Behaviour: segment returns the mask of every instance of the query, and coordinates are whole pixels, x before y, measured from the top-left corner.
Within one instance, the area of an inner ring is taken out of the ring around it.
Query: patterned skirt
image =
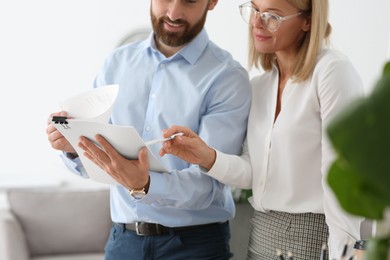
[[[299,214],[294,214],[282,212],[263,212],[255,211],[250,223],[251,227],[249,240],[247,260],[260,260],[279,259],[276,253],[279,249],[286,260],[288,252],[291,252],[294,260],[320,260],[322,244],[327,243],[328,233],[328,228],[326,224],[324,214],[305,213]]]

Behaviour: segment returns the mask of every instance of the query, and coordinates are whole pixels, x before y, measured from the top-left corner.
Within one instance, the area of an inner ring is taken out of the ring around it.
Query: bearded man
[[[95,79],[94,87],[115,84],[119,84],[119,90],[110,119],[111,124],[133,126],[145,141],[161,137],[163,130],[173,125],[183,125],[189,127],[212,147],[229,154],[240,154],[241,146],[244,141],[251,98],[248,73],[230,54],[210,41],[204,26],[208,12],[214,9],[219,0],[151,0],[150,11],[153,30],[148,39],[117,48],[107,59],[102,69]],[[106,260],[143,259],[228,259],[232,256],[229,246],[230,235],[229,220],[234,217],[235,207],[229,187],[202,173],[198,165],[193,165],[172,156],[160,158],[170,171],[166,172],[154,172],[149,170],[149,165],[146,148],[140,150],[138,160],[129,160],[123,157],[101,136],[97,136],[96,140],[80,139],[79,145],[85,152],[86,156],[113,177],[120,185],[110,187],[111,215],[113,226],[106,245]],[[69,143],[50,123],[46,130],[49,141],[54,149],[59,150],[66,165],[76,174],[89,178],[75,150]],[[156,144],[148,147],[158,155],[161,144]],[[67,116],[66,110],[51,115]]]

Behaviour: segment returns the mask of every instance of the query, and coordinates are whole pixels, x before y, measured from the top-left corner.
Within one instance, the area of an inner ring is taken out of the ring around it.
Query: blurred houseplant
[[[365,217],[374,221],[376,228],[375,234],[369,241],[365,260],[381,260],[390,259],[390,132],[390,61],[384,67],[383,75],[378,81],[371,94],[367,97],[358,100],[342,112],[331,124],[328,128],[328,134],[338,156],[329,170],[328,183],[333,190],[342,207],[351,214]]]
[[[247,203],[250,196],[251,197],[252,195],[252,189],[243,189],[232,187],[231,187],[233,198],[236,204],[237,203]]]

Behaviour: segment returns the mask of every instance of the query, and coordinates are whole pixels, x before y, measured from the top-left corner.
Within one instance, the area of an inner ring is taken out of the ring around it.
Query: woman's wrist
[[[203,168],[208,170],[209,171],[213,166],[215,162],[216,158],[216,152],[213,148],[209,148],[206,158],[206,160],[202,163],[198,165]]]

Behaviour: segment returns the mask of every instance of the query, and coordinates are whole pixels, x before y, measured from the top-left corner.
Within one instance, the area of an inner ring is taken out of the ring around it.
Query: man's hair
[[[291,4],[301,11],[303,16],[309,17],[311,20],[310,30],[305,35],[301,42],[297,55],[297,59],[292,69],[292,76],[294,81],[301,82],[309,78],[312,72],[319,53],[324,44],[329,45],[329,36],[331,32],[331,27],[328,21],[328,13],[329,9],[328,4],[328,0],[286,0]],[[248,65],[250,70],[253,66],[260,69],[260,65],[265,71],[270,71],[274,63],[276,57],[274,53],[259,53],[255,48],[253,41],[254,41],[251,27],[250,25],[249,32]]]

